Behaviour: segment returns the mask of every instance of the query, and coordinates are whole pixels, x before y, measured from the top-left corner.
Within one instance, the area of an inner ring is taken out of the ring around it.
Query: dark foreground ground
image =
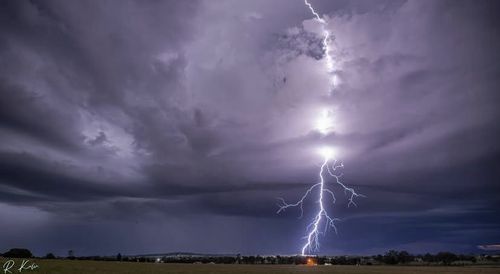
[[[477,266],[467,267],[451,267],[403,266],[316,266],[294,265],[230,265],[190,264],[166,264],[122,262],[82,261],[58,260],[33,260],[40,268],[33,270],[24,270],[20,273],[55,274],[144,274],[189,274],[193,273],[232,274],[244,274],[263,273],[267,274],[294,273],[317,273],[368,274],[383,274],[387,273],[408,274],[414,273],[419,274],[424,274],[468,273],[474,274],[483,273],[500,273],[500,267],[481,267]],[[17,270],[23,259],[15,259],[16,266],[11,269],[12,273],[19,273]],[[0,266],[4,265],[6,258],[0,261]],[[0,273],[3,273],[3,268]]]

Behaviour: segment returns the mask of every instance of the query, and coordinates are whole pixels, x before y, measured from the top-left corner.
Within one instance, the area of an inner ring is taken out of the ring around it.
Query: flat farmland
[[[20,273],[55,274],[167,274],[194,274],[198,273],[215,274],[247,274],[262,273],[267,274],[322,273],[357,274],[425,274],[468,273],[473,274],[486,273],[500,273],[500,267],[476,266],[465,267],[455,266],[453,267],[435,266],[325,266],[285,265],[226,265],[204,264],[166,264],[122,262],[82,261],[56,260],[32,260],[40,267],[34,270],[24,270]],[[16,266],[11,269],[12,273],[19,273],[17,269],[23,260],[15,259]],[[6,261],[5,259],[0,262],[2,266]]]

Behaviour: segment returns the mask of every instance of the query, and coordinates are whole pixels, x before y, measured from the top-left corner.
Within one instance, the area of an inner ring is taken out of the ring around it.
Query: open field
[[[294,265],[218,265],[202,264],[198,265],[192,264],[165,264],[122,262],[80,261],[56,260],[34,260],[40,267],[34,270],[23,270],[22,273],[53,274],[147,274],[189,274],[194,273],[219,274],[244,274],[263,273],[267,274],[304,273],[375,274],[383,274],[387,273],[402,274],[426,274],[467,273],[476,274],[483,273],[487,274],[492,273],[500,273],[500,267],[430,267],[422,266],[418,267],[410,266],[316,266]],[[16,259],[15,261],[17,268],[21,263],[22,259]],[[12,273],[19,273],[14,266]],[[0,263],[2,266],[6,261],[4,258]]]

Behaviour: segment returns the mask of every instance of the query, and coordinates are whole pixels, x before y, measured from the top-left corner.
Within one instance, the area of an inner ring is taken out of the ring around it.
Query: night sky
[[[332,145],[345,166],[342,181],[368,197],[356,199],[358,207],[347,207],[347,199],[340,191],[330,213],[343,220],[337,223],[338,233],[331,232],[321,239],[321,254],[378,254],[393,248],[417,253],[445,251],[481,253],[480,245],[500,244],[500,22],[498,1],[350,1],[310,0],[320,15],[325,18],[332,36],[330,53],[334,60],[334,71],[327,74],[318,23],[301,0],[203,1],[11,1],[0,2],[0,253],[14,247],[27,247],[40,256],[50,252],[64,256],[70,248],[77,255],[137,254],[178,251],[255,254],[299,254],[306,226],[317,206],[312,199],[307,201],[303,219],[296,208],[277,214],[277,196],[292,201],[299,199],[308,187],[318,181],[318,169],[323,159],[315,152],[319,146]],[[314,129],[314,124],[322,109],[329,109],[334,127],[325,135]]]

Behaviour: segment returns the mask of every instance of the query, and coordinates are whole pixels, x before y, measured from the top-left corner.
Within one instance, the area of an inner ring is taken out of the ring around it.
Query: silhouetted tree
[[[122,261],[122,257],[121,253],[118,253],[116,257],[117,262],[118,261]]]
[[[457,256],[454,254],[450,252],[439,252],[436,256],[437,261],[441,262],[446,265],[450,265],[453,261],[457,260]]]
[[[394,250],[389,250],[384,256],[384,263],[389,264],[397,264],[398,262],[398,252]]]
[[[398,263],[407,263],[413,260],[414,257],[411,255],[406,251],[400,251],[398,254]]]
[[[423,256],[423,260],[426,262],[431,263],[429,262],[434,262],[435,260],[434,256],[429,253],[427,253]]]
[[[5,257],[10,258],[29,258],[33,257],[33,256],[30,250],[23,248],[14,248],[12,249],[2,255]]]
[[[381,255],[379,254],[373,257],[375,261],[382,263],[384,262],[384,257]]]
[[[55,259],[56,258],[54,254],[53,253],[49,253],[43,258],[48,259]]]

